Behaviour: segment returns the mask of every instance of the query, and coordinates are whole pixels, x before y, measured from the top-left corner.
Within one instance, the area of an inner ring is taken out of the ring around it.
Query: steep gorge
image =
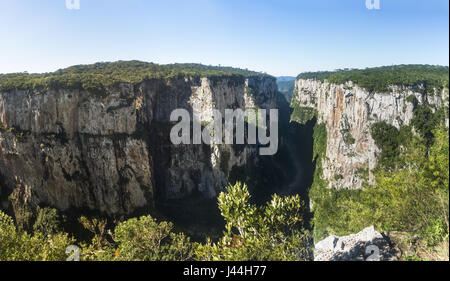
[[[173,145],[169,140],[171,126],[170,115],[173,109],[184,108],[191,113],[194,105],[202,107],[201,123],[212,122],[212,109],[241,108],[255,107],[268,109],[277,107],[275,79],[269,76],[229,76],[184,77],[169,79],[151,79],[136,83],[120,83],[114,86],[108,86],[102,95],[88,91],[60,88],[38,93],[32,90],[13,90],[0,92],[0,165],[2,208],[11,210],[17,217],[38,206],[49,206],[71,214],[92,213],[114,217],[127,216],[140,211],[153,212],[157,205],[172,200],[181,201],[192,196],[205,199],[214,198],[226,185],[232,173],[249,165],[258,163],[257,147],[253,145]]]
[[[376,145],[370,131],[371,125],[381,122],[385,122],[399,129],[403,126],[410,125],[416,103],[429,106],[435,110],[448,105],[448,89],[436,90],[431,93],[423,93],[407,87],[392,86],[391,93],[373,93],[361,87],[350,81],[344,84],[338,84],[312,79],[300,79],[296,80],[295,91],[292,103],[294,110],[292,120],[304,124],[313,119],[317,119],[317,124],[323,124],[326,128],[326,153],[322,159],[323,179],[327,181],[329,188],[342,189],[357,189],[361,188],[366,175],[372,176],[367,173],[376,167],[378,157],[382,151]]]
[[[434,142],[435,135],[448,134],[449,114],[448,67],[407,65],[358,70],[345,70],[332,72],[305,73],[298,76],[291,105],[293,109],[291,120],[305,127],[313,126],[313,180],[308,193],[310,200],[310,209],[313,215],[314,237],[316,243],[330,235],[346,235],[359,232],[364,228],[373,225],[381,231],[406,231],[412,237],[430,237],[414,227],[419,224],[419,213],[427,213],[427,207],[420,205],[421,199],[428,198],[428,205],[437,195],[445,197],[446,187],[445,183],[438,188],[431,184],[432,179],[427,179],[423,186],[404,176],[408,171],[419,174],[423,169],[427,169],[421,161],[435,161],[428,153]],[[436,221],[445,220],[445,213],[425,214],[426,219],[421,223],[429,228]],[[397,195],[397,186],[403,192],[410,193],[410,197]],[[387,183],[396,181],[399,185],[389,188]],[[446,175],[440,171],[433,174],[437,177]],[[427,175],[421,174],[417,180],[424,180]],[[408,217],[410,222],[401,220]],[[445,146],[437,148],[445,150]]]

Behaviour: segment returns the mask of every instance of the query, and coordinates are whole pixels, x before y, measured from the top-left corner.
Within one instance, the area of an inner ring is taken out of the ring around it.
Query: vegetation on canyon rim
[[[366,89],[370,92],[390,92],[391,90],[389,86],[393,85],[417,88],[417,91],[431,93],[436,89],[448,88],[449,84],[449,66],[420,65],[399,65],[395,66],[387,66],[371,68],[367,68],[362,70],[352,69],[347,69],[334,71],[314,72],[301,73],[297,78],[306,79],[316,79],[321,81],[328,80],[330,83],[341,84],[351,81],[355,83],[359,86]]]
[[[68,245],[75,244],[81,246],[81,260],[106,260],[111,261],[134,260],[309,260],[313,258],[313,237],[317,241],[331,234],[344,235],[357,232],[370,225],[399,237],[398,243],[403,243],[406,250],[403,257],[407,259],[448,259],[449,221],[449,130],[443,123],[448,113],[448,100],[445,108],[434,110],[429,105],[417,103],[414,96],[406,100],[414,105],[413,117],[409,126],[403,125],[397,128],[385,122],[374,123],[370,129],[371,135],[381,152],[376,169],[371,171],[374,176],[373,181],[369,182],[369,172],[366,168],[358,171],[359,176],[367,180],[363,190],[338,190],[329,188],[329,182],[322,178],[322,162],[327,152],[327,131],[325,123],[315,124],[313,136],[313,162],[315,167],[313,183],[308,193],[312,203],[314,233],[308,233],[309,225],[304,221],[305,206],[298,196],[282,197],[275,195],[264,205],[258,206],[251,203],[250,194],[245,184],[230,185],[218,198],[219,209],[226,224],[222,237],[214,241],[194,242],[185,234],[176,232],[172,223],[157,220],[150,216],[129,219],[115,224],[96,218],[79,217],[79,221],[94,237],[89,241],[81,240],[64,231],[61,223],[65,219],[55,209],[39,208],[31,226],[26,230],[0,211],[0,260],[63,260],[67,257],[65,250]],[[67,86],[66,82],[86,90],[90,88],[91,79],[96,80],[103,89],[107,80],[134,83],[151,78],[148,73],[159,73],[160,77],[170,78],[181,74],[199,76],[209,74],[241,77],[259,74],[234,70],[219,72],[212,68],[195,65],[180,65],[147,72],[156,65],[137,62],[131,62],[130,70],[135,67],[142,67],[142,72],[133,73],[114,64],[102,64],[72,67],[57,74],[42,75],[32,79],[34,74],[18,74],[0,77],[1,89]],[[433,88],[448,90],[448,67],[422,66],[396,66],[361,70],[347,70],[330,73],[302,74],[301,78],[327,79],[331,82],[342,83],[350,80],[371,91],[388,91],[388,85],[396,85],[417,87],[417,91],[434,92]],[[317,110],[302,107],[294,98],[292,120],[301,123],[317,118]],[[53,85],[52,77],[60,82]],[[83,77],[84,70],[91,74]],[[340,179],[343,175],[335,175],[335,179]]]
[[[150,216],[129,219],[120,223],[112,230],[108,230],[106,221],[81,217],[80,222],[95,235],[90,243],[81,243],[81,260],[98,260],[115,261],[130,260],[141,261],[164,260],[217,260],[312,260],[312,237],[305,228],[302,216],[304,212],[304,204],[298,195],[282,198],[276,195],[264,206],[256,206],[250,202],[250,194],[245,184],[237,183],[228,187],[226,192],[222,192],[218,198],[219,209],[226,222],[226,228],[220,240],[214,243],[209,239],[204,243],[193,242],[184,233],[175,233],[171,222],[158,222]],[[65,252],[66,247],[77,242],[72,236],[59,230],[60,218],[55,210],[46,208],[41,210],[33,228],[33,234],[18,230],[10,217],[0,211],[0,260],[65,260],[67,256]]]
[[[151,79],[169,79],[189,77],[207,77],[211,79],[225,77],[241,80],[246,77],[255,76],[266,76],[266,74],[230,67],[209,66],[198,64],[175,64],[161,65],[138,61],[119,61],[117,62],[108,62],[73,66],[50,73],[34,74],[22,73],[0,74],[0,91],[25,90],[29,90],[38,93],[44,92],[51,89],[71,89],[84,90],[100,94],[105,93],[105,87],[115,86],[121,83],[127,83],[136,84]]]
[[[314,180],[309,194],[313,204],[314,239],[317,241],[331,234],[344,235],[357,232],[369,225],[373,225],[380,231],[389,232],[398,239],[397,243],[402,244],[405,259],[448,259],[449,235],[449,134],[448,127],[444,126],[446,115],[448,119],[448,99],[443,106],[436,109],[427,104],[419,104],[413,95],[406,100],[414,105],[413,116],[409,126],[403,125],[398,128],[383,121],[372,124],[370,131],[371,135],[381,152],[377,161],[377,166],[372,172],[374,181],[369,181],[369,171],[364,169],[358,171],[358,176],[364,179],[364,188],[360,190],[353,190],[329,188],[329,182],[322,178],[322,161],[326,157],[327,141],[327,132],[325,123],[314,125],[314,159],[315,167]],[[438,88],[444,86],[448,92],[448,67],[419,66],[402,66],[359,70],[340,71],[333,73],[304,74],[298,77],[306,78],[328,79],[332,82],[341,83],[351,80],[372,91],[385,91],[387,85],[415,86],[420,84],[433,93],[427,86]],[[304,123],[318,115],[305,110],[297,103],[293,102],[294,111],[293,120]]]

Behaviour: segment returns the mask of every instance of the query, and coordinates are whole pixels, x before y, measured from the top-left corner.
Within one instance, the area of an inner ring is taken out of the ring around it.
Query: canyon
[[[390,86],[390,92],[371,92],[350,81],[343,84],[337,84],[321,80],[300,78],[296,80],[292,105],[296,110],[293,115],[293,121],[305,124],[314,118],[318,124],[325,124],[327,136],[326,141],[326,154],[322,161],[323,174],[322,178],[328,182],[328,188],[343,189],[361,189],[366,176],[371,180],[373,176],[371,172],[376,166],[381,150],[375,143],[370,131],[371,125],[382,121],[394,126],[398,129],[402,126],[410,125],[412,119],[414,115],[413,110],[417,104],[429,106],[434,110],[448,105],[448,90],[444,89],[440,90],[436,89],[432,92],[418,91],[421,89],[401,86]],[[448,128],[448,115],[445,122]]]
[[[353,191],[362,189],[374,181],[374,173],[382,158],[383,150],[373,133],[373,126],[381,124],[399,133],[405,130],[419,136],[414,124],[419,108],[430,110],[429,116],[419,117],[430,126],[434,114],[441,112],[447,129],[449,124],[448,111],[448,84],[438,87],[442,81],[429,79],[431,85],[401,83],[381,85],[371,84],[378,74],[370,76],[369,82],[356,79],[339,82],[323,79],[323,74],[339,81],[333,74],[323,73],[299,75],[296,79],[288,77],[277,81],[275,77],[241,70],[189,65],[161,66],[133,61],[74,67],[51,74],[13,78],[3,77],[0,90],[0,207],[12,215],[19,227],[26,229],[28,224],[35,219],[36,211],[43,207],[53,208],[70,217],[75,224],[81,215],[106,218],[114,223],[129,218],[150,214],[158,219],[172,221],[176,228],[199,242],[208,237],[220,238],[224,222],[217,205],[217,197],[230,184],[241,182],[249,186],[253,204],[266,204],[273,194],[285,196],[298,194],[308,208],[302,211],[305,228],[312,231],[317,247],[327,244],[326,259],[338,252],[338,256],[353,259],[322,239],[335,240],[333,222],[327,221],[337,190]],[[185,141],[174,145],[171,134],[179,120],[170,115],[180,109],[188,116],[195,116],[188,124],[194,132],[210,128],[218,115],[226,116],[226,110],[266,112],[267,122],[270,109],[279,111],[278,152],[274,155],[261,155],[261,143],[228,141],[224,143]],[[339,233],[349,235],[349,229],[341,228]],[[389,141],[397,141],[397,136],[388,136]],[[381,75],[393,75],[388,68]],[[284,91],[278,89],[277,82],[282,84]],[[415,66],[411,66],[408,73],[414,73]],[[357,231],[367,226],[365,220]],[[399,66],[392,69],[401,71],[404,67]],[[426,74],[427,66],[420,68]]]
[[[200,120],[202,124],[211,122],[213,108],[223,112],[226,108],[240,109],[253,108],[269,109],[277,107],[275,78],[267,76],[231,77],[189,77],[174,79],[153,79],[139,83],[121,83],[115,86],[107,87],[105,93],[97,95],[89,91],[58,88],[37,94],[31,90],[1,91],[0,96],[0,163],[2,207],[18,214],[37,206],[49,206],[62,211],[76,212],[81,210],[109,216],[129,215],[140,210],[152,211],[155,207],[155,203],[173,199],[182,199],[195,193],[203,198],[215,198],[224,188],[233,169],[258,161],[257,145],[206,145],[173,145],[170,140],[170,130],[174,123],[170,121],[170,114],[175,109],[182,108],[191,113],[194,107],[201,109]]]

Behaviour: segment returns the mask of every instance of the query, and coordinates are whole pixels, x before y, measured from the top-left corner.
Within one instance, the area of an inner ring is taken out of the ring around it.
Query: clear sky
[[[80,10],[67,10],[65,0],[0,0],[0,73],[17,72],[46,72],[76,64],[83,64],[101,61],[129,60],[133,59],[159,63],[189,62],[240,67],[276,75],[296,75],[301,72],[342,68],[359,68],[383,65],[415,63],[449,65],[449,0],[380,0],[380,10],[370,10],[366,8],[366,0],[80,0]]]

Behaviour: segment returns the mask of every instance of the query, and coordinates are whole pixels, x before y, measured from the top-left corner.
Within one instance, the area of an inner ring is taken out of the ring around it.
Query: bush
[[[411,125],[418,131],[420,135],[424,140],[427,146],[431,145],[434,137],[433,132],[434,128],[438,125],[439,116],[433,112],[429,106],[425,105],[418,105],[414,110],[414,115],[411,121]]]
[[[61,218],[56,209],[50,208],[40,208],[38,207],[37,213],[37,217],[33,226],[33,231],[35,232],[39,232],[45,235],[49,235],[54,234],[60,231],[61,229],[60,222],[61,224]]]
[[[193,245],[187,237],[183,234],[176,234],[171,232],[173,228],[173,224],[168,222],[157,223],[156,220],[149,216],[144,216],[139,218],[133,218],[121,223],[115,228],[114,235],[114,239],[118,246],[116,251],[117,255],[117,260],[136,261],[184,261],[192,259],[192,249]]]
[[[216,244],[209,241],[203,245],[198,245],[196,252],[196,258],[200,260],[213,260],[217,261],[226,260],[307,260],[312,259],[312,241],[309,233],[302,228],[303,224],[302,214],[304,213],[304,207],[298,195],[284,198],[274,195],[271,201],[266,206],[260,207],[249,203],[250,195],[245,184],[236,183],[236,185],[227,187],[227,193],[221,193],[218,200],[221,212],[226,222],[226,230],[223,237]]]
[[[31,235],[25,232],[21,232],[17,231],[11,218],[0,211],[0,260],[7,261],[63,261],[67,258],[65,250],[68,246],[74,243],[74,240],[67,235],[68,234],[60,233],[46,236],[41,233],[38,233]]]

